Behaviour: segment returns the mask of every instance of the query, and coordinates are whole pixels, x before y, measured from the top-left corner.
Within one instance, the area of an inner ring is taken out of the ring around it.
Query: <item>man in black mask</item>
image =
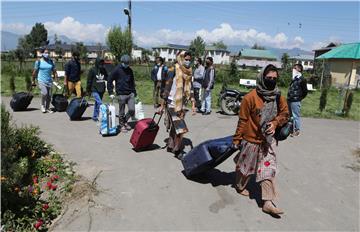
[[[81,80],[80,78],[81,74],[80,53],[77,51],[73,51],[72,54],[72,58],[65,66],[65,73],[64,84],[68,89],[68,97],[69,95],[70,97],[74,90],[76,91],[77,98],[82,96],[81,89]]]

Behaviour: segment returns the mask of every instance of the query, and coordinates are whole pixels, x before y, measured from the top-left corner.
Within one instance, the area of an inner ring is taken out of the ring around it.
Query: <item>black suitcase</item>
[[[71,100],[66,110],[66,111],[70,118],[70,120],[80,120],[88,105],[87,100],[86,102],[85,98],[75,98]]]
[[[33,95],[29,92],[20,92],[14,94],[10,102],[10,105],[14,112],[15,111],[25,111],[30,104],[33,98]]]
[[[51,103],[54,107],[56,111],[61,112],[66,111],[66,110],[68,106],[68,101],[66,97],[62,94],[53,94]]]
[[[233,136],[228,136],[228,137],[210,140],[204,142],[200,144],[194,148],[188,153],[183,157],[182,162],[184,169],[185,175],[189,177],[206,171],[211,169],[215,167],[224,161],[233,154],[235,150],[231,148]]]

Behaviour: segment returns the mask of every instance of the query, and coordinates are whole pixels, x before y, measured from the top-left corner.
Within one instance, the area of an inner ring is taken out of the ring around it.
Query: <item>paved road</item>
[[[359,144],[359,122],[312,119],[307,118],[303,120],[303,132],[301,136],[280,143],[276,149],[278,153],[279,169],[277,180],[280,196],[278,205],[286,211],[280,220],[263,213],[254,200],[238,195],[231,186],[234,180],[234,164],[231,157],[202,179],[195,181],[186,179],[182,173],[182,163],[164,150],[156,150],[139,153],[133,151],[129,143],[130,133],[104,138],[99,135],[97,126],[92,120],[70,121],[66,113],[43,114],[38,110],[31,110],[26,112],[15,112],[13,117],[18,125],[31,124],[39,126],[42,132],[41,136],[48,142],[54,145],[57,150],[66,154],[66,158],[77,163],[76,172],[91,180],[101,171],[97,181],[100,192],[94,199],[93,207],[88,209],[79,202],[72,203],[71,208],[58,223],[55,230],[59,231],[78,230],[162,230],[274,230],[334,230],[359,231],[359,173],[346,167],[355,161],[351,153]],[[232,134],[237,123],[237,117],[230,117],[214,113],[209,116],[187,116],[187,124],[191,131],[185,137],[195,145],[207,139],[220,137]],[[161,128],[155,142],[162,147],[167,134],[161,121]],[[39,99],[34,99],[29,108],[39,108]],[[93,110],[91,106],[85,113],[84,117],[90,117]],[[146,116],[151,116],[152,109],[146,106]],[[2,101],[8,105],[10,99],[3,97]]]

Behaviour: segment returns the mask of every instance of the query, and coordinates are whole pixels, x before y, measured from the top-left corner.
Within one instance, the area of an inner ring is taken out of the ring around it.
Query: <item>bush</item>
[[[23,231],[46,230],[48,225],[60,214],[61,206],[58,194],[54,192],[61,183],[68,185],[73,182],[73,173],[67,174],[65,164],[60,155],[56,154],[51,147],[39,138],[39,129],[34,127],[16,128],[11,122],[11,115],[1,104],[1,132],[2,136],[1,147],[1,216],[2,231]],[[62,182],[56,182],[61,179]]]
[[[324,88],[325,89],[322,89],[320,98],[319,109],[321,112],[325,109],[327,101],[327,97],[328,89]]]
[[[287,87],[289,87],[292,80],[292,74],[288,72],[283,71],[285,72],[280,72],[279,77],[277,81],[278,86],[283,87],[289,88]]]
[[[349,115],[350,110],[352,105],[353,99],[353,93],[351,92],[347,92],[346,96],[345,97],[344,109],[343,110],[345,116],[348,117]]]

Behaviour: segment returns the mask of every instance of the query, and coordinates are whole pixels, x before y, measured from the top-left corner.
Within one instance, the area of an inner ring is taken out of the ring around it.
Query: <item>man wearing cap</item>
[[[111,74],[107,83],[107,88],[111,99],[115,98],[113,90],[113,81],[115,81],[115,91],[117,98],[119,102],[119,124],[122,132],[126,132],[132,129],[127,123],[128,120],[135,115],[135,99],[136,95],[135,82],[133,72],[129,65],[130,63],[130,59],[129,55],[123,55],[120,60],[121,63],[115,68]],[[125,107],[126,103],[128,107],[128,111],[125,115]]]

